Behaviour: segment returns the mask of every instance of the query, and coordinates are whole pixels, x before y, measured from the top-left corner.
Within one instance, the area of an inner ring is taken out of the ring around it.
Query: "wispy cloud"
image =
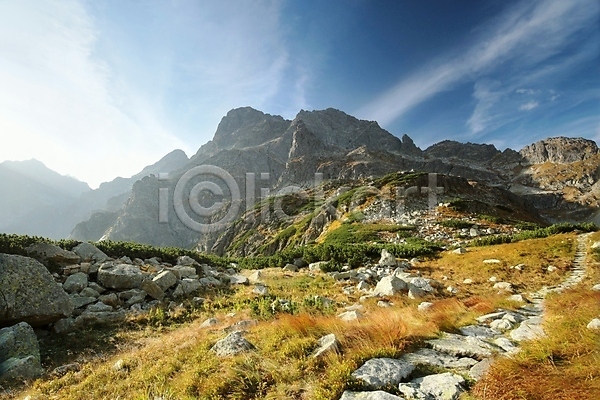
[[[30,0],[0,0],[0,132],[15,140],[3,141],[0,151],[0,160],[37,158],[60,173],[71,173],[95,186],[118,175],[132,175],[175,148],[181,148],[189,154],[211,138],[220,119],[231,108],[248,105],[271,110],[275,98],[283,91],[299,105],[305,102],[304,88],[310,80],[310,71],[291,64],[281,13],[281,1],[246,2],[192,1],[152,3],[139,7],[128,4],[86,2],[82,0],[61,0],[41,2]],[[284,87],[283,81],[295,82]]]
[[[519,110],[522,111],[529,111],[539,107],[539,102],[535,101],[529,101],[529,102],[522,104],[519,106]]]
[[[574,41],[580,39],[578,35],[596,25],[600,7],[595,0],[582,0],[570,1],[555,0],[551,1],[523,1],[510,8],[494,20],[488,21],[477,30],[471,43],[456,48],[451,53],[441,56],[410,76],[404,77],[393,87],[360,109],[356,112],[360,117],[377,120],[385,126],[402,117],[409,111],[439,93],[451,89],[458,84],[470,81],[477,82],[483,79],[496,76],[502,70],[520,71],[520,78],[533,71],[539,72],[540,64],[550,59]],[[487,128],[487,123],[494,118],[487,115],[496,101],[504,96],[505,90],[499,89],[495,90],[485,89],[475,84],[474,97],[477,103],[468,124],[474,134]],[[511,87],[511,91],[520,89],[529,94],[527,87],[527,80],[523,79],[519,86]],[[590,52],[597,54],[598,48],[589,48]]]

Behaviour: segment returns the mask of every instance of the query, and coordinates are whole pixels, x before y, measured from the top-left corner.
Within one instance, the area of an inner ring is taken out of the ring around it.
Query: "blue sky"
[[[397,137],[408,133],[422,149],[442,139],[493,143],[499,148],[519,148],[544,137],[562,135],[600,139],[600,5],[597,0],[457,1],[371,1],[367,0],[297,1],[200,1],[184,0],[158,1],[0,0],[0,161],[36,158],[52,169],[90,183],[92,187],[118,176],[130,176],[177,147],[193,155],[199,146],[211,139],[219,121],[232,107],[249,106],[291,119],[301,109],[337,108],[362,119],[375,120]]]

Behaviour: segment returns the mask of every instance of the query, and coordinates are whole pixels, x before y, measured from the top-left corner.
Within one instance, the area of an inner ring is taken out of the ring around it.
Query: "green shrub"
[[[471,222],[461,220],[457,219],[447,219],[449,220],[444,220],[440,222],[440,225],[449,228],[460,229],[469,228],[475,225]]]

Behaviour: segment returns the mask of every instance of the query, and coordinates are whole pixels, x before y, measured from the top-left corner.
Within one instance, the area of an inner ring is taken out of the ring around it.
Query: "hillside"
[[[292,121],[245,107],[232,110],[221,120],[213,139],[201,147],[188,164],[160,180],[156,178],[144,179],[134,186],[127,202],[119,209],[111,209],[110,224],[97,224],[97,218],[80,224],[71,237],[89,239],[134,240],[154,245],[167,246],[171,245],[225,252],[232,247],[242,231],[260,229],[264,237],[275,237],[279,228],[265,228],[247,224],[245,215],[266,197],[288,190],[309,192],[322,182],[328,185],[327,197],[347,185],[366,184],[391,173],[413,171],[438,174],[469,180],[470,186],[486,193],[498,192],[500,205],[506,199],[516,207],[506,206],[521,215],[526,210],[530,217],[518,217],[523,220],[545,223],[590,221],[596,218],[598,194],[595,188],[600,160],[595,142],[583,139],[553,138],[527,146],[519,152],[509,149],[500,151],[492,145],[443,141],[421,151],[406,134],[400,139],[380,127],[376,122],[359,120],[339,110],[300,111]],[[199,190],[198,204],[207,208],[222,199],[220,210],[201,215],[189,207],[190,189],[202,182],[217,185],[221,194],[214,196],[207,190]],[[220,176],[194,169],[206,165],[218,167],[221,175],[229,175],[240,196],[231,204],[231,189]],[[583,171],[572,179],[562,180],[552,168],[567,171]],[[456,190],[454,196],[468,201],[476,190]],[[156,194],[160,189],[168,196],[159,203]],[[185,179],[175,199],[175,189],[185,175]],[[226,215],[228,221],[223,224],[215,224]],[[204,230],[192,227],[200,225],[212,227]],[[181,204],[182,210],[175,212],[175,203]],[[290,225],[282,225],[280,230],[291,229]],[[158,221],[161,211],[165,220]],[[235,214],[230,218],[229,209]]]

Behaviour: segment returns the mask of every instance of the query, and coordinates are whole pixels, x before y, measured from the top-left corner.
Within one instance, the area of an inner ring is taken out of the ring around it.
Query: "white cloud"
[[[519,110],[522,111],[529,111],[534,109],[538,107],[539,106],[539,102],[535,101],[529,101],[529,102],[522,104],[519,106]]]
[[[374,119],[385,125],[401,117],[408,111],[439,93],[450,89],[458,83],[472,80],[476,81],[496,71],[501,71],[504,66],[510,63],[526,73],[538,67],[540,63],[559,53],[565,46],[573,41],[575,34],[596,24],[599,11],[598,4],[593,0],[564,1],[560,0],[530,2],[522,1],[492,21],[487,21],[478,31],[472,44],[461,48],[456,48],[452,54],[442,56],[425,67],[409,76],[403,78],[393,87],[357,111],[356,114],[363,118]],[[476,91],[474,98],[485,103],[476,107],[473,115],[468,122],[475,134],[486,128],[484,110],[490,108],[491,99]]]
[[[63,174],[70,174],[95,186],[118,175],[132,175],[176,147],[185,147],[183,143],[173,136],[157,120],[137,118],[118,108],[110,90],[109,82],[113,72],[106,63],[94,56],[94,49],[99,33],[86,9],[78,1],[44,1],[0,1],[0,52],[3,56],[0,61],[0,130],[3,136],[0,159],[39,159],[49,167]]]
[[[289,78],[297,83],[285,89],[294,102],[305,105],[304,87],[310,82],[310,69],[291,69],[281,18],[281,2],[267,1],[226,3],[217,1],[195,2],[149,3],[143,7],[108,3],[90,3],[79,0],[53,0],[42,2],[31,0],[0,0],[0,130],[2,137],[0,160],[37,158],[58,172],[73,175],[93,186],[118,176],[130,176],[177,147],[190,155],[211,138],[221,117],[232,108],[248,105],[271,110],[270,103],[283,89],[282,82]]]
[[[530,89],[520,88],[515,90],[515,93],[522,94],[527,94],[532,95],[537,94],[541,92],[540,90]]]

